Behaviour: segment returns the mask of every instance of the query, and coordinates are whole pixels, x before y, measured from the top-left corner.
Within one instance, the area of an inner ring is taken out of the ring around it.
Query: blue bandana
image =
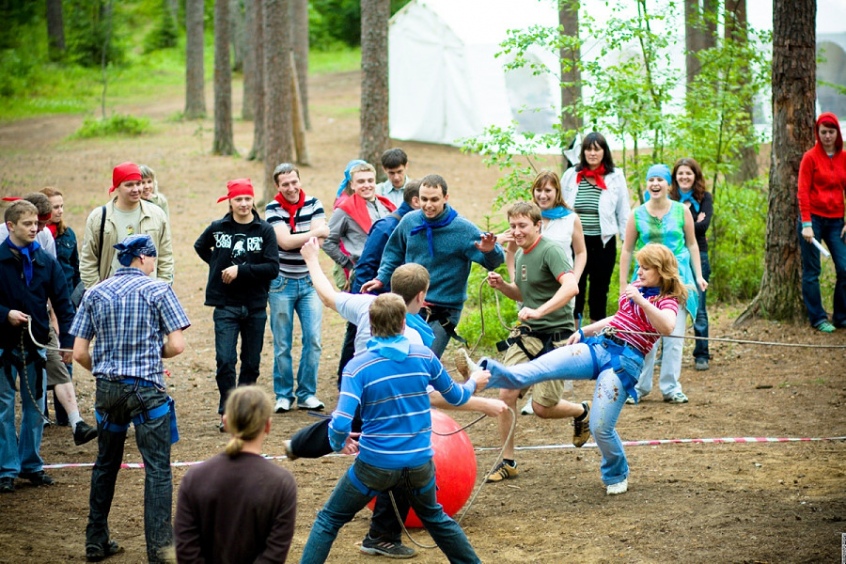
[[[667,181],[668,186],[672,184],[672,176],[670,170],[668,166],[664,164],[655,164],[650,167],[647,172],[646,177],[647,182],[650,178],[659,177],[663,178]]]
[[[559,219],[567,216],[572,213],[572,210],[567,208],[563,206],[557,206],[548,210],[541,210],[541,214],[543,218],[548,219]]]
[[[660,292],[660,287],[640,287],[639,291],[647,300],[651,297],[658,296]],[[631,304],[635,303],[630,298],[629,302]]]
[[[375,352],[384,358],[395,361],[404,361],[408,356],[410,348],[410,343],[406,337],[401,335],[390,337],[373,337],[366,342],[367,350]]]
[[[689,202],[697,214],[700,209],[700,204],[693,196],[693,190],[687,191],[679,190],[680,198],[679,202],[683,203]]]
[[[421,214],[422,223],[410,230],[410,237],[420,232],[425,230],[429,248],[430,256],[434,257],[435,255],[433,241],[433,233],[434,229],[444,227],[450,224],[458,215],[456,211],[447,205],[447,211],[443,215],[439,221],[428,221],[425,216]]]
[[[346,188],[348,187],[351,180],[350,171],[353,167],[359,164],[366,164],[366,161],[358,159],[354,159],[349,162],[345,168],[344,173],[344,178],[340,184],[338,190],[336,194],[336,198],[340,197]]]
[[[120,243],[113,246],[118,252],[118,260],[121,265],[127,267],[131,264],[133,259],[140,256],[157,257],[157,251],[151,237],[146,234],[137,234],[128,236]]]
[[[34,241],[29,244],[22,247],[19,247],[12,242],[10,236],[5,239],[7,245],[11,248],[19,252],[22,259],[23,267],[23,271],[27,287],[30,285],[33,275],[33,269],[32,254],[42,246],[36,241]]]
[[[425,320],[418,314],[413,314],[406,312],[406,325],[411,328],[417,331],[421,338],[424,345],[429,349],[434,341],[434,332]]]

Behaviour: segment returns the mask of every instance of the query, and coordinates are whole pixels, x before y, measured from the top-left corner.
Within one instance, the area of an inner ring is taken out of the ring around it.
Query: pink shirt
[[[619,300],[619,309],[610,322],[609,326],[620,330],[655,333],[657,332],[648,319],[644,311],[623,294]],[[630,344],[643,354],[648,354],[659,337],[658,335],[644,335],[636,333],[619,333],[617,337]],[[677,314],[680,305],[675,297],[648,297],[648,301],[661,310],[670,310]]]

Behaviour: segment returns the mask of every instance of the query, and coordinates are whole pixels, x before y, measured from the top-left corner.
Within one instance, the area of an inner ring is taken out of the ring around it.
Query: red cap
[[[247,196],[254,197],[254,192],[253,187],[249,178],[244,178],[242,179],[237,179],[229,181],[227,185],[228,192],[226,196],[221,197],[216,201],[219,203],[225,200],[228,200],[240,196]]]
[[[134,180],[140,181],[142,177],[139,167],[135,164],[131,162],[125,162],[116,166],[113,171],[113,182],[112,186],[109,190],[110,195],[122,182]]]

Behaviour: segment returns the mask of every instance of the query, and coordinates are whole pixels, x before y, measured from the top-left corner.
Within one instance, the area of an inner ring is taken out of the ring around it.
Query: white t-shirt
[[[377,296],[369,294],[351,294],[343,292],[338,292],[335,302],[336,309],[343,318],[357,326],[357,331],[354,343],[356,355],[366,350],[366,343],[372,337],[369,315],[369,308]],[[412,343],[422,345],[424,344],[418,332],[406,324],[404,335]]]

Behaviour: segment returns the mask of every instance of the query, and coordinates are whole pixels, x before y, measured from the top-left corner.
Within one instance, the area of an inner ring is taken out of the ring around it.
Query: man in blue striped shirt
[[[166,391],[162,358],[174,357],[184,351],[183,330],[191,325],[170,284],[148,277],[156,268],[157,250],[150,235],[130,235],[115,246],[121,266],[113,276],[89,289],[85,294],[70,330],[75,337],[73,358],[96,377],[95,407],[98,423],[98,455],[92,472],[88,523],[86,531],[86,559],[90,562],[100,561],[122,550],[117,543],[109,538],[108,517],[114,495],[115,483],[123,458],[125,440],[130,422],[134,424],[136,442],[145,465],[144,516],[148,562],[164,562],[166,549],[173,544],[172,514],[172,477],[170,465],[171,442],[177,439],[172,403]],[[91,351],[91,341],[96,335],[96,340]]]
[[[459,525],[446,515],[436,499],[435,474],[431,441],[431,418],[427,386],[431,385],[451,404],[459,406],[467,402],[478,386],[482,390],[490,374],[481,370],[462,385],[456,385],[432,351],[421,345],[411,344],[404,335],[406,307],[400,296],[388,293],[377,297],[370,309],[372,339],[367,343],[367,351],[353,358],[344,371],[338,405],[333,414],[329,433],[330,443],[336,452],[360,452],[352,467],[341,478],[323,509],[319,512],[303,552],[301,563],[323,563],[340,528],[349,521],[377,494],[398,486],[405,487],[412,507],[429,533],[452,563],[476,563],[480,561]],[[360,406],[362,430],[358,441],[350,437],[352,419]]]

